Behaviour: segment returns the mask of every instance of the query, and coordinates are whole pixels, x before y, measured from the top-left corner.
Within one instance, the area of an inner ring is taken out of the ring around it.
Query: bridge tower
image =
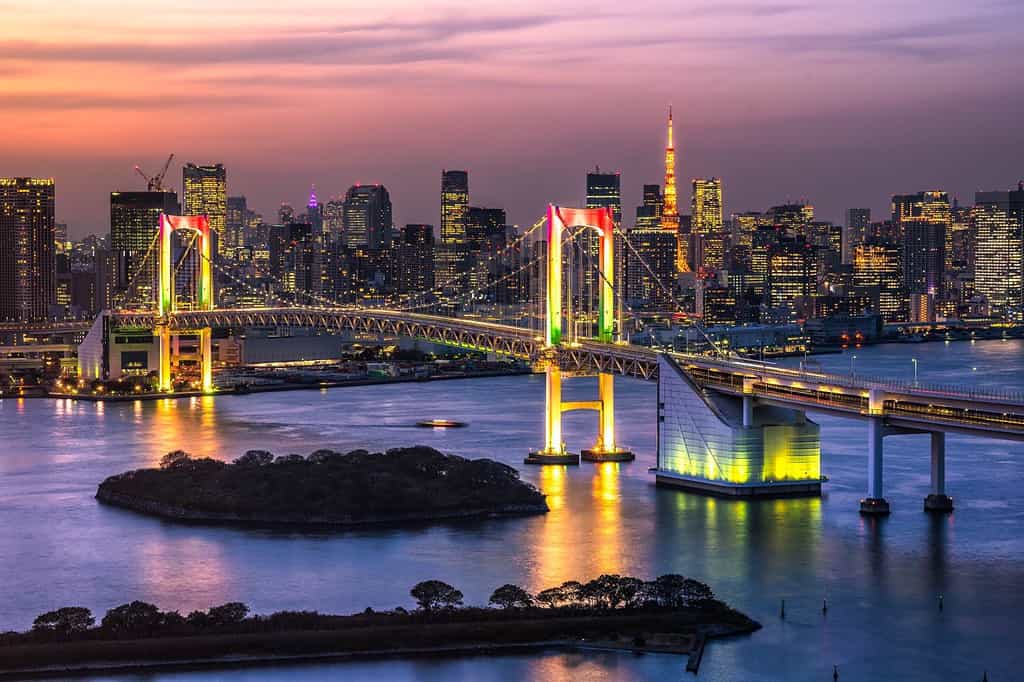
[[[592,461],[632,461],[633,453],[616,446],[614,423],[614,374],[598,371],[599,395],[596,401],[563,401],[561,391],[562,373],[560,363],[560,351],[563,345],[564,325],[562,313],[562,246],[563,232],[572,227],[583,227],[596,230],[599,237],[598,266],[600,273],[597,341],[612,344],[614,332],[614,258],[615,224],[610,208],[577,209],[549,205],[547,217],[547,282],[545,348],[542,360],[546,374],[545,441],[543,449],[529,454],[524,462],[531,464],[578,464],[579,456],[566,450],[562,437],[562,413],[574,410],[593,410],[599,412],[599,426],[595,446],[582,452],[583,458]]]
[[[172,233],[181,230],[190,231],[196,234],[199,262],[196,297],[194,308],[198,310],[212,310],[214,306],[211,254],[211,231],[208,216],[172,216],[161,214],[159,223],[158,312],[159,316],[156,327],[159,344],[159,389],[164,392],[173,390],[171,375],[172,336],[180,334],[181,329],[172,334],[169,325],[168,314],[177,311],[177,301],[175,295],[175,270],[173,266]],[[201,388],[204,393],[213,392],[212,373],[212,330],[208,327],[194,330],[198,335],[201,372]]]

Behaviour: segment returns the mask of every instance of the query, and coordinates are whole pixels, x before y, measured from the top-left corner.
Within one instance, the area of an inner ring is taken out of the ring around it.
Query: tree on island
[[[189,453],[179,449],[169,452],[161,458],[159,465],[161,469],[170,469],[181,465],[189,461],[190,457]]]
[[[661,606],[675,608],[694,605],[714,599],[714,593],[709,586],[699,581],[676,574],[665,574],[646,584],[646,589],[652,599]]]
[[[515,608],[527,608],[533,606],[534,600],[532,596],[525,590],[517,585],[509,584],[505,584],[495,589],[489,599],[489,603],[504,609]]]
[[[463,604],[463,593],[452,586],[439,580],[428,580],[416,584],[410,591],[411,596],[415,599],[420,609],[427,612],[443,609],[452,609]]]
[[[33,621],[33,631],[52,632],[65,636],[86,631],[94,625],[95,620],[89,609],[82,607],[64,607],[42,614]]]
[[[214,626],[221,626],[234,625],[243,621],[249,613],[249,608],[246,604],[238,602],[230,602],[219,606],[211,607],[207,614],[209,623]]]
[[[535,600],[539,603],[548,608],[556,608],[563,600],[563,590],[559,587],[558,587],[544,589],[536,595]]]
[[[271,452],[263,450],[248,450],[245,454],[235,459],[233,463],[240,466],[264,466],[274,462],[274,456]]]
[[[118,635],[151,633],[160,627],[163,619],[160,611],[155,605],[140,601],[133,602],[115,607],[109,610],[101,621],[101,628],[107,631]]]

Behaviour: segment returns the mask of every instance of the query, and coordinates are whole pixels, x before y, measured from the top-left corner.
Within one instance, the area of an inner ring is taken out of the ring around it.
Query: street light
[[[912,358],[912,360],[914,371],[914,386],[916,387],[918,384],[918,358]]]
[[[854,362],[857,358],[857,355],[853,354],[852,356],[851,354],[850,367],[850,372],[851,376],[855,376],[854,369]]]

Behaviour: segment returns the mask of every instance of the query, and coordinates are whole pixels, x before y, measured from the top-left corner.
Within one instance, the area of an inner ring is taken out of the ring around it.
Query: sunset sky
[[[863,205],[884,214],[890,193],[941,187],[970,203],[976,189],[1008,188],[1024,175],[1024,77],[1024,4],[1018,0],[911,0],[900,2],[875,0],[704,2],[633,0],[629,2],[379,2],[247,0],[0,0],[0,174],[56,177],[58,220],[69,222],[72,236],[108,230],[110,190],[144,188],[132,165],[155,171],[173,151],[172,185],[180,191],[180,162],[225,163],[230,195],[243,194],[270,219],[283,200],[301,206],[314,182],[322,199],[341,194],[354,182],[383,182],[392,194],[396,223],[437,221],[441,168],[468,168],[472,204],[506,207],[510,221],[528,225],[551,203],[580,204],[584,193],[584,171],[596,165],[621,171],[628,226],[643,183],[661,182],[665,112],[675,106],[680,196],[688,196],[691,176],[722,176],[727,211],[756,210],[790,199],[808,198],[823,218],[842,221],[844,208]]]

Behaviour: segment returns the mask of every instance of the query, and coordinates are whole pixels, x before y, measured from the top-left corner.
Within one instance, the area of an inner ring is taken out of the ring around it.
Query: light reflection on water
[[[701,679],[826,680],[837,663],[847,679],[973,679],[986,667],[991,679],[1012,679],[1024,665],[1015,623],[1024,606],[1024,498],[1024,449],[1020,444],[948,437],[948,486],[958,505],[954,516],[933,518],[919,511],[929,482],[927,436],[886,439],[886,494],[895,511],[889,520],[862,519],[855,510],[865,488],[864,425],[822,416],[823,471],[831,476],[824,498],[751,501],[713,498],[653,487],[647,468],[654,464],[654,393],[652,384],[622,380],[617,388],[618,438],[639,454],[635,463],[538,468],[520,464],[541,434],[543,383],[537,376],[170,401],[98,404],[70,401],[0,400],[0,605],[0,629],[27,627],[36,613],[77,602],[99,611],[134,598],[185,611],[231,600],[245,601],[261,613],[292,607],[344,612],[411,604],[406,590],[419,579],[440,578],[458,586],[472,603],[484,603],[493,587],[510,581],[535,590],[609,571],[649,577],[673,571],[708,581],[719,594],[766,625],[753,637],[714,645],[702,665]],[[112,473],[154,464],[170,449],[230,459],[253,447],[306,454],[319,447],[378,449],[418,442],[472,457],[490,457],[513,465],[547,494],[551,512],[543,516],[395,529],[371,528],[335,534],[179,526],[100,506],[92,498],[96,483]],[[674,657],[550,653],[542,655],[361,663],[342,668],[349,679],[646,679],[681,676],[681,661]],[[918,356],[923,380],[952,384],[971,365],[970,379],[986,385],[1024,384],[1024,346],[1020,342],[876,347],[857,350],[859,372],[908,377]],[[597,426],[593,415],[568,413],[565,434],[572,448],[589,446]],[[412,430],[413,421],[438,416],[470,422],[464,430]],[[566,382],[566,400],[584,400],[596,390],[592,379]],[[287,670],[295,679],[324,679],[334,668],[307,666]],[[218,679],[275,679],[279,670],[218,673]],[[821,356],[824,369],[845,372],[849,356]],[[201,674],[145,679],[210,679]],[[936,609],[938,594],[944,595],[944,613]],[[786,620],[777,616],[785,598]]]

